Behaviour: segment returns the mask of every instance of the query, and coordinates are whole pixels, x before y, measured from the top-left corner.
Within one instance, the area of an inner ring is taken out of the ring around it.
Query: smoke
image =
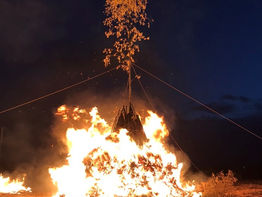
[[[183,163],[183,167],[181,173],[182,182],[184,179],[187,183],[187,181],[192,181],[192,180],[197,183],[200,183],[206,181],[208,178],[208,176],[198,169],[198,171],[192,169],[196,168],[198,167],[194,166],[194,165],[187,154],[179,149],[179,148],[174,146],[174,144],[169,143],[167,146],[168,150],[175,154],[177,159],[178,164],[179,163]]]
[[[11,126],[10,125],[4,129],[4,134],[2,152],[0,164],[0,171],[5,173],[3,174],[12,178],[22,178],[26,174],[25,180],[25,184],[33,189],[34,192],[40,193],[54,190],[52,186],[51,181],[48,174],[48,168],[58,164],[64,159],[57,155],[56,140],[51,136],[49,131],[45,128],[40,126],[41,120],[39,120],[33,124],[28,119],[29,117],[21,118],[20,121],[16,122]]]
[[[38,193],[51,193],[55,192],[55,188],[50,178],[48,171],[49,168],[63,166],[66,162],[67,148],[64,142],[66,131],[69,126],[65,123],[62,123],[60,118],[55,116],[56,109],[53,109],[52,113],[37,113],[37,115],[31,112],[13,113],[15,122],[10,123],[4,130],[4,134],[3,153],[0,164],[0,170],[13,178],[22,177],[26,173],[25,182],[26,186],[31,187],[33,192]],[[71,96],[66,99],[64,103],[69,106],[78,106],[88,111],[94,106],[98,107],[99,113],[110,125],[112,125],[119,109],[123,106],[127,104],[127,95],[125,91],[120,89],[116,89],[108,93],[99,93],[95,91],[85,91]],[[147,110],[149,109],[163,116],[168,125],[170,132],[172,127],[174,129],[175,119],[174,112],[165,104],[161,103],[159,99],[153,97],[151,101],[154,107],[150,108],[148,102],[143,98],[137,95],[133,97],[133,103],[136,111],[143,119],[147,114]],[[178,161],[183,161],[185,170],[189,169],[189,160],[187,156],[174,148],[172,143],[169,143],[168,148],[177,155]]]

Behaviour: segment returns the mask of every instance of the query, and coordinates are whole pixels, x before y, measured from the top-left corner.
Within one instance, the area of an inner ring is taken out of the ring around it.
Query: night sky
[[[149,1],[148,14],[154,21],[148,32],[151,40],[141,43],[141,51],[135,58],[137,64],[173,85],[262,136],[262,93],[261,89],[262,79],[262,0],[237,1],[213,0],[163,0],[161,1]],[[72,84],[105,71],[102,52],[104,48],[111,47],[112,42],[104,36],[103,16],[104,0],[65,0],[61,1],[29,0],[0,0],[0,63],[1,67],[0,88],[0,111]],[[174,137],[193,162],[204,172],[208,174],[222,170],[232,169],[240,180],[254,180],[262,178],[262,141],[207,111],[202,107],[137,70],[141,76],[141,80],[155,106],[155,110],[165,117]],[[30,165],[31,174],[39,173],[38,163],[45,163],[46,167],[54,165],[48,158],[60,157],[56,151],[50,149],[50,144],[57,144],[51,133],[55,117],[54,112],[57,107],[63,104],[90,106],[112,97],[123,97],[123,91],[126,85],[126,75],[119,70],[106,76],[34,103],[0,115],[0,127],[4,127],[4,141],[0,165],[1,171],[14,171],[22,166],[25,172]],[[140,87],[134,81],[134,98],[145,99]]]

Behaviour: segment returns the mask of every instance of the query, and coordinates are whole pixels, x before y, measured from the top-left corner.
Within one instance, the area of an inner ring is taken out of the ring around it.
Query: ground
[[[262,184],[240,184],[242,185],[235,186],[233,191],[231,191],[231,194],[227,196],[230,197],[262,197]],[[0,194],[0,197],[51,197],[51,195],[36,194],[32,194],[24,193],[22,194]],[[226,197],[226,195],[224,196]]]
[[[235,196],[236,197],[262,197],[262,183],[261,185],[259,184],[241,184],[243,185],[235,186],[235,188],[233,192],[232,190],[233,197]]]

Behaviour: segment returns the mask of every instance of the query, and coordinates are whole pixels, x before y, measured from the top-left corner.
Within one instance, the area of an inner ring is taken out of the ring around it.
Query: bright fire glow
[[[25,187],[24,184],[23,179],[22,181],[17,179],[13,180],[9,180],[11,179],[8,177],[3,177],[0,173],[0,194],[3,193],[9,193],[13,194],[23,192],[21,191],[26,191],[30,192],[32,190],[28,187]]]
[[[145,118],[143,127],[148,141],[143,144],[143,146],[138,146],[128,134],[128,130],[122,129],[118,132],[112,132],[110,127],[105,120],[99,116],[97,108],[95,106],[88,115],[85,110],[75,109],[70,109],[63,105],[58,110],[58,114],[62,117],[64,121],[82,121],[86,123],[86,128],[81,129],[69,128],[66,133],[68,151],[67,164],[61,167],[55,168],[50,168],[49,172],[53,182],[57,187],[57,192],[54,197],[64,196],[69,197],[101,196],[105,197],[126,196],[158,196],[165,197],[172,196],[195,197],[201,196],[201,194],[194,191],[196,187],[192,184],[180,182],[181,176],[182,163],[177,163],[176,156],[165,148],[163,141],[169,134],[163,119],[153,112],[148,111],[149,116]]]

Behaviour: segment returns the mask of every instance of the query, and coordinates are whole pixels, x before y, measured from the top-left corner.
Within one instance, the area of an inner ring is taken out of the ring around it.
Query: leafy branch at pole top
[[[134,58],[135,53],[140,51],[139,42],[146,40],[149,40],[149,37],[144,35],[140,27],[147,26],[149,29],[151,21],[148,19],[146,11],[147,5],[147,0],[106,0],[105,6],[105,10],[106,18],[104,21],[104,25],[108,28],[105,34],[107,38],[113,37],[115,38],[114,43],[112,48],[108,48],[104,49],[103,53],[105,54],[104,63],[106,67],[110,65],[111,62],[116,60],[118,63],[118,68],[121,68],[129,73],[131,63],[135,63]]]

